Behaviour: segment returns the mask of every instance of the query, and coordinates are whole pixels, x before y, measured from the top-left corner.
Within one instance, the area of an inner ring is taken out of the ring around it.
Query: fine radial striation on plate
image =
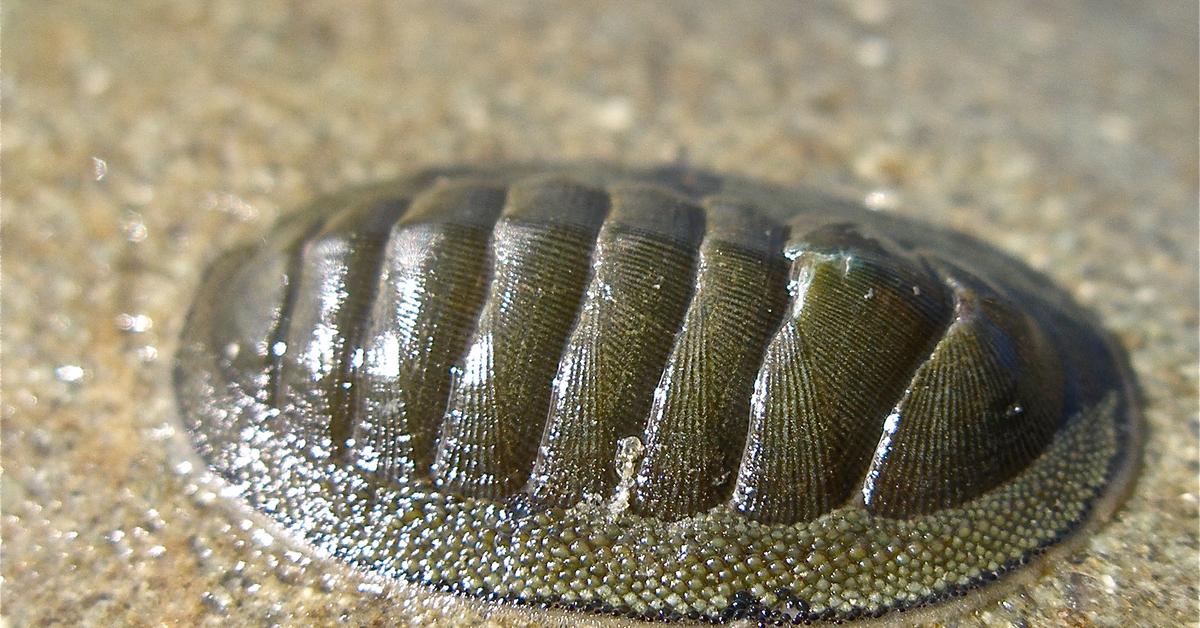
[[[433,171],[324,200],[279,224],[264,242],[227,253],[207,274],[186,326],[175,373],[181,410],[196,450],[256,508],[353,566],[389,577],[506,603],[547,605],[651,619],[725,620],[746,617],[773,623],[852,619],[922,606],[957,596],[1006,574],[1063,540],[1109,504],[1128,476],[1137,415],[1122,355],[1072,302],[1042,277],[973,239],[821,196],[686,169],[628,170],[602,166],[517,167]]]

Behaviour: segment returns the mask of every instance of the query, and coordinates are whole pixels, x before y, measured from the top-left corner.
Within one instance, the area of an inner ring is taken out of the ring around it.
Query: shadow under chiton
[[[325,200],[279,224],[263,242],[228,253],[208,273],[186,324],[176,375],[179,404],[195,448],[249,503],[317,546],[365,571],[481,598],[647,618],[783,622],[850,619],[909,609],[960,596],[1030,561],[1106,510],[1128,477],[1137,428],[1135,400],[1121,354],[1068,298],[1039,275],[973,239],[824,197],[685,169],[630,170],[602,167],[519,167],[434,171]]]

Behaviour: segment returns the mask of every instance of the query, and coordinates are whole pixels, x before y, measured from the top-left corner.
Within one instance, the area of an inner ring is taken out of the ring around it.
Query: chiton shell
[[[816,621],[876,616],[955,598],[1024,565],[1109,510],[1128,477],[1137,434],[1136,404],[1122,354],[1071,300],[1039,275],[977,240],[826,197],[677,167],[635,171],[603,166],[512,167],[434,171],[328,198],[284,220],[261,241],[224,255],[208,272],[185,325],[176,371],[177,399],[194,448],[247,502],[323,551],[379,576],[506,604],[551,606],[649,619]]]

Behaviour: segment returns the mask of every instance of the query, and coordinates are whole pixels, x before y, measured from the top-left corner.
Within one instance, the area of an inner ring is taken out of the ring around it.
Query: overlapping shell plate
[[[178,398],[195,448],[249,503],[337,557],[377,574],[498,601],[601,611],[636,617],[721,621],[742,616],[774,622],[850,619],[921,606],[961,594],[1018,567],[1078,529],[1121,482],[1136,426],[1123,360],[1068,299],[1034,273],[974,240],[818,196],[680,169],[628,171],[606,168],[516,168],[432,172],[323,201],[279,225],[262,243],[226,254],[208,273],[187,323],[177,367]]]

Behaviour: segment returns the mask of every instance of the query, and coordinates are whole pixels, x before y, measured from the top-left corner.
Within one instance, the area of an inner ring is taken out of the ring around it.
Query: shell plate
[[[249,503],[318,547],[366,571],[481,598],[606,612],[640,618],[721,621],[742,617],[777,623],[852,619],[922,606],[960,595],[1022,565],[1077,530],[1124,483],[1138,427],[1123,356],[1070,299],[1039,275],[973,239],[826,197],[683,169],[627,170],[603,166],[517,167],[433,171],[329,198],[281,222],[264,242],[229,252],[209,270],[186,324],[176,368],[177,397],[194,447]]]

